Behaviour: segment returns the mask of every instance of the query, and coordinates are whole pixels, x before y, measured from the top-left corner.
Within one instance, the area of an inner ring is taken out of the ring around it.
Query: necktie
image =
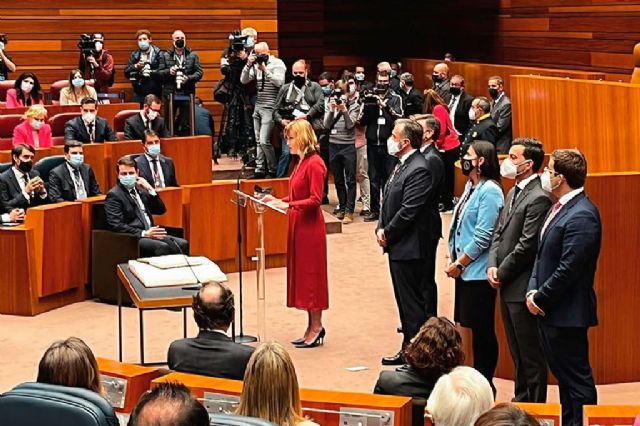
[[[95,140],[94,131],[94,124],[92,123],[90,123],[86,126],[88,127],[89,139],[92,144]]]
[[[542,236],[546,230],[548,226],[555,216],[559,210],[561,206],[560,202],[559,201],[554,204],[550,214],[549,215],[542,228],[540,235]]]
[[[509,211],[510,213],[512,209],[518,196],[521,189],[520,187],[516,185],[514,190],[514,194],[510,204]]]
[[[148,216],[145,211],[144,207],[141,203],[141,199],[138,197],[134,188],[133,188],[129,190],[129,192],[134,200],[135,203],[142,216],[144,219],[145,230],[147,230],[151,227],[151,223]]]
[[[158,169],[158,160],[153,158],[152,163],[154,183],[154,187],[158,188],[162,187],[162,185],[159,174]]]
[[[451,111],[454,104],[455,104],[456,96],[452,96],[451,98],[448,106],[450,111]]]
[[[76,191],[76,198],[77,200],[81,200],[87,198],[87,194],[82,180],[81,177],[80,172],[78,169],[74,169],[74,183]]]
[[[147,119],[146,124],[147,130],[151,130],[151,120]]]
[[[29,182],[29,178],[27,173],[26,173],[22,176],[24,181],[25,187],[25,191]],[[33,196],[33,192],[31,192],[30,195],[30,197],[28,201],[29,205],[31,202],[31,200]]]

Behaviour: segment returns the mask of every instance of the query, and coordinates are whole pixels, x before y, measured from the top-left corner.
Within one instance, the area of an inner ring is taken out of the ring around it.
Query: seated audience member
[[[79,105],[84,98],[88,98],[97,99],[97,95],[96,91],[92,86],[88,85],[86,80],[83,77],[82,72],[78,69],[73,69],[69,75],[69,85],[61,90],[59,99],[60,105]]]
[[[211,113],[203,104],[202,100],[198,96],[195,99],[195,135],[208,135],[214,137],[215,133],[215,126],[213,117]]]
[[[48,196],[43,180],[41,179],[37,170],[32,170],[35,154],[35,148],[25,144],[21,144],[14,147],[11,152],[12,156],[12,167],[1,174],[0,175],[0,199],[5,211],[10,211],[17,208],[26,210],[31,207],[49,203]]]
[[[163,118],[159,116],[162,109],[161,101],[155,94],[149,94],[144,99],[143,109],[139,113],[128,118],[125,123],[124,134],[126,140],[142,140],[144,137],[145,130],[151,130],[155,132],[161,137],[170,137]]]
[[[90,165],[84,163],[84,156],[82,143],[75,141],[66,141],[64,148],[65,162],[51,170],[49,177],[49,199],[54,203],[66,201],[76,201],[101,194],[94,172]]]
[[[13,223],[19,223],[24,221],[25,217],[25,213],[24,209],[13,208],[6,213],[2,213],[0,217],[0,223],[6,224]],[[4,211],[4,207],[0,206],[0,211]]]
[[[458,366],[448,374],[441,376],[436,383],[427,402],[426,411],[435,425],[458,426],[472,426],[478,417],[490,409],[493,404],[493,394],[491,386],[485,377],[475,369],[467,366]]]
[[[6,52],[6,47],[8,43],[8,39],[5,33],[0,33],[0,81],[8,80],[8,76],[9,72],[15,72],[17,67],[10,57]]]
[[[186,240],[168,235],[165,229],[154,225],[153,215],[161,215],[166,212],[166,208],[162,200],[153,187],[143,178],[139,176],[137,163],[129,156],[124,156],[117,161],[118,183],[108,192],[105,202],[105,209],[108,226],[112,231],[132,234],[139,237],[139,247],[141,257],[174,254],[188,254],[189,246]]]
[[[145,151],[144,154],[138,156],[135,160],[138,166],[140,176],[149,182],[156,188],[173,187],[178,187],[174,163],[172,159],[161,154],[161,144],[159,135],[154,130],[148,130],[143,133],[142,143]]]
[[[128,426],[209,426],[210,422],[208,412],[201,403],[193,396],[188,388],[182,384],[174,382],[161,383],[142,395],[130,416]]]
[[[199,328],[198,337],[176,340],[170,346],[168,352],[168,365],[170,369],[182,372],[238,380],[243,380],[246,368],[254,348],[233,342],[226,334],[234,318],[235,310],[233,293],[226,285],[214,282],[204,284],[198,293],[193,296],[192,306],[195,320]]]
[[[26,144],[36,148],[44,148],[53,146],[52,137],[52,133],[50,125],[46,123],[47,115],[47,111],[44,106],[38,104],[30,107],[25,113],[23,117],[24,121],[13,129],[13,145]]]
[[[432,317],[425,323],[404,352],[404,357],[409,365],[399,368],[395,371],[382,371],[374,388],[374,393],[379,394],[409,396],[416,398],[428,398],[437,380],[444,374],[448,373],[454,368],[462,364],[464,360],[464,352],[462,347],[461,338],[453,323],[444,317]]]
[[[480,416],[475,422],[474,426],[541,426],[541,423],[534,417],[521,408],[511,403],[501,403],[496,405],[491,409]]]
[[[476,97],[473,101],[469,113],[469,117],[471,121],[471,125],[465,136],[463,144],[463,154],[466,147],[474,141],[477,140],[483,140],[492,143],[495,147],[498,135],[498,129],[490,114],[491,105],[487,98],[483,97]]]
[[[244,377],[244,383],[239,406],[236,411],[238,415],[261,418],[277,425],[292,426],[300,425],[307,426],[317,425],[303,416],[296,373],[292,360],[284,348],[278,343],[272,342],[264,343],[257,347],[250,359]]]
[[[76,140],[83,143],[100,143],[112,141],[117,141],[116,135],[111,128],[106,120],[97,116],[98,110],[97,100],[90,98],[84,98],[80,103],[80,111],[82,115],[68,121],[65,125],[65,141],[72,140]]]
[[[26,72],[21,74],[15,82],[13,89],[7,90],[6,97],[6,108],[28,107],[29,106],[39,104],[44,104],[44,98],[42,93],[40,84],[34,73]]]

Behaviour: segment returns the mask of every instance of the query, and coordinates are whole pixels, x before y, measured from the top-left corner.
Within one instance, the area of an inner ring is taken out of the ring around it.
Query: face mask
[[[349,93],[352,94],[356,92],[356,88],[355,84],[350,84],[348,87]]]
[[[252,36],[248,36],[246,40],[245,45],[248,48],[252,48],[255,44],[255,40]]]
[[[160,154],[161,150],[161,145],[159,144],[154,144],[147,147],[147,149],[150,156],[156,157]]]
[[[185,40],[179,39],[174,42],[174,46],[179,49],[183,49],[185,46]]]
[[[96,117],[95,113],[88,112],[86,113],[82,113],[83,120],[87,123],[92,123],[94,122]]]
[[[98,41],[94,43],[96,44],[95,45],[96,51],[100,52],[103,48],[103,43],[99,41]]]
[[[299,88],[300,88],[304,85],[306,81],[306,76],[294,75],[293,78],[294,85]]]
[[[389,84],[387,83],[379,83],[378,85],[377,83],[377,88],[384,91],[388,90],[389,86]]]
[[[322,91],[325,97],[326,96],[330,96],[332,92],[332,90],[330,86],[324,86],[326,87],[322,87]]]
[[[154,110],[150,109],[149,109],[147,114],[147,118],[151,121],[155,120],[158,116],[158,112]]]
[[[449,92],[450,90],[451,95],[456,96],[460,95],[461,91],[461,88],[459,87],[450,87]]]
[[[498,95],[499,97],[498,89],[493,88],[489,88],[489,93],[492,99],[497,99]]]
[[[363,73],[356,73],[355,75],[355,79],[358,81],[364,81],[365,77],[365,74]]]
[[[32,90],[34,86],[34,84],[26,81],[23,81],[21,84],[21,88],[22,92],[26,93],[30,93]]]
[[[5,44],[2,42],[0,42],[0,50],[4,50],[5,48]]]
[[[472,108],[469,109],[469,113],[468,115],[470,120],[472,120],[472,121],[476,119],[475,112],[476,111]]]
[[[401,151],[400,143],[394,140],[393,136],[390,136],[387,141],[387,146],[388,154],[394,156]]]
[[[84,161],[84,155],[82,154],[71,154],[70,157],[69,162],[72,166],[76,168],[80,166]]]
[[[19,170],[25,173],[27,173],[31,171],[32,167],[32,162],[30,161],[21,161],[18,167]]]
[[[434,83],[438,83],[442,81],[439,74],[437,73],[433,73],[432,76],[432,80]]]
[[[84,79],[82,78],[74,78],[72,81],[72,85],[75,87],[82,87],[85,83]]]
[[[140,41],[139,40],[138,45],[141,50],[147,50],[149,48],[150,44],[148,41]]]
[[[468,176],[469,176],[471,172],[476,168],[473,164],[473,160],[469,159],[464,159],[464,157],[461,161],[461,166],[463,175]]]
[[[44,122],[38,120],[32,119],[31,124],[32,129],[35,130],[39,130],[44,124]]]
[[[552,192],[552,191],[560,186],[560,183],[556,184],[558,185],[553,186],[551,179],[551,175],[549,171],[550,170],[545,170],[540,176],[541,184],[542,188],[546,191],[548,192]]]
[[[500,168],[500,172],[503,177],[510,179],[515,179],[519,175],[525,172],[526,170],[519,173],[517,170],[520,165],[524,165],[532,160],[526,160],[521,163],[517,165],[514,164],[511,159],[507,158],[502,163]]]
[[[136,182],[137,178],[135,175],[127,175],[123,176],[119,176],[119,182],[128,189],[133,188]]]

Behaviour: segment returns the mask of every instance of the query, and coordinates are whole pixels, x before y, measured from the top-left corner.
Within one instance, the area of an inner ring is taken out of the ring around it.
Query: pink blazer
[[[25,121],[15,127],[13,133],[13,146],[24,143],[36,148],[45,148],[53,146],[51,128],[49,124],[44,124],[39,131],[39,143],[37,147],[35,146],[32,133],[32,129],[27,119]]]
[[[16,91],[15,87],[7,90],[6,95],[6,104],[5,108],[12,108],[23,107],[25,106],[22,100],[18,100]],[[43,104],[44,104],[42,96],[37,104]],[[33,100],[32,98],[32,104],[36,104]]]

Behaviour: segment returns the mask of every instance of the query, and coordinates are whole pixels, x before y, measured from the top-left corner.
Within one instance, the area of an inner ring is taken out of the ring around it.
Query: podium
[[[256,213],[258,234],[258,243],[256,249],[256,258],[257,263],[256,272],[257,298],[257,309],[258,315],[257,322],[258,326],[257,341],[266,341],[266,315],[265,292],[265,281],[266,259],[264,237],[264,213],[269,209],[277,212],[286,215],[286,211],[270,205],[263,200],[265,194],[259,194],[249,195],[237,189],[233,191],[237,196],[236,200],[231,200],[239,206],[245,208],[248,202],[253,208]]]

